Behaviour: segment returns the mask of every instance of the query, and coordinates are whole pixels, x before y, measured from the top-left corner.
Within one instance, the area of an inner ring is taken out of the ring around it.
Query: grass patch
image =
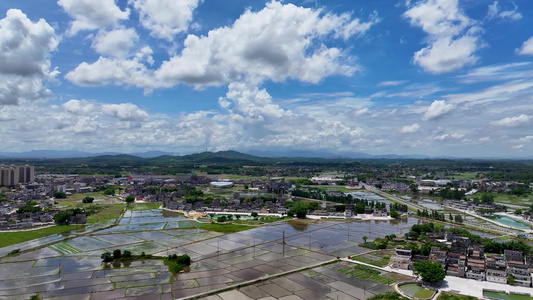
[[[396,282],[392,279],[381,276],[381,272],[371,267],[362,265],[356,265],[346,269],[339,270],[340,272],[357,278],[374,281],[383,284],[388,285]]]
[[[104,223],[110,221],[116,221],[122,213],[125,206],[124,204],[106,204],[102,205],[95,204],[85,207],[87,209],[95,209],[94,213],[87,217],[87,223],[89,224]]]
[[[440,300],[474,300],[478,299],[478,298],[471,296],[462,295],[451,293],[444,293],[444,292],[435,299]]]
[[[283,217],[269,216],[260,216],[256,219],[252,219],[242,220],[236,221],[237,224],[255,225],[259,225],[271,223],[280,221],[288,219],[293,219],[290,217],[286,217],[288,216]]]
[[[412,296],[415,299],[431,299],[432,297],[435,293],[435,291],[426,289],[416,283],[411,283],[397,287],[400,289],[405,293]]]
[[[460,173],[455,173],[449,176],[456,180],[471,180],[480,179],[475,175],[479,174],[476,172],[464,172]]]
[[[354,190],[352,190],[346,189],[345,186],[332,186],[326,185],[328,186],[322,185],[305,185],[303,186],[311,189],[326,190],[337,191],[346,192],[350,192]]]
[[[10,232],[6,232],[0,233],[0,247],[4,247],[20,243],[39,238],[51,235],[58,234],[79,230],[85,227],[83,225],[61,225],[35,230],[30,231]]]
[[[191,260],[189,256],[185,254],[181,256],[177,256],[176,254],[173,254],[164,259],[164,263],[167,267],[168,265],[169,270],[172,274],[176,274],[180,272],[191,264]]]
[[[152,203],[138,203],[130,204],[129,207],[132,211],[136,211],[147,210],[157,209],[162,206],[162,202],[156,202]]]
[[[528,206],[533,203],[533,195],[532,193],[520,196],[513,195],[504,193],[487,193],[489,194],[493,196],[494,196],[494,201],[499,203],[510,204],[520,205],[524,206]],[[479,198],[480,196],[481,195],[476,193],[475,195],[469,197],[467,198],[471,200],[474,198]]]
[[[394,251],[378,251],[380,252],[375,252],[354,257],[352,257],[352,260],[358,261],[373,265],[378,267],[382,267],[387,266],[390,260],[390,257],[394,255]]]
[[[70,254],[79,253],[82,251],[65,243],[59,243],[49,246],[50,250],[51,249],[62,254]]]
[[[229,224],[224,224],[215,223],[211,224],[203,224],[196,227],[198,228],[210,231],[218,232],[226,234],[238,232],[250,229],[254,227],[246,225],[227,223]]]

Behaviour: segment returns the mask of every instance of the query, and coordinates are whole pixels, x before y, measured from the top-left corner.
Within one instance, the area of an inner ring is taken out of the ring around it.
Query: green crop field
[[[378,267],[382,267],[387,266],[390,260],[390,257],[394,255],[394,251],[386,250],[383,251],[375,252],[361,255],[354,257],[352,257],[352,260],[358,261],[373,265]]]
[[[218,232],[226,234],[238,232],[250,229],[255,227],[245,225],[235,224],[220,224],[216,223],[212,224],[203,224],[196,227],[205,230]]]
[[[67,244],[63,242],[61,243],[59,243],[49,246],[49,248],[58,252],[62,254],[70,254],[79,253],[82,251],[78,249]]]
[[[39,238],[51,235],[63,233],[82,229],[85,227],[82,225],[63,225],[59,226],[48,227],[41,229],[28,231],[10,232],[4,232],[0,233],[0,247],[3,247],[20,243]]]
[[[339,270],[340,272],[357,278],[370,280],[378,282],[382,284],[388,285],[396,282],[392,279],[381,276],[380,271],[367,266],[361,265],[356,265],[346,269]]]
[[[90,224],[104,223],[110,221],[114,221],[118,219],[122,213],[125,206],[124,204],[106,204],[104,205],[97,205],[98,212],[87,217],[87,223]]]
[[[156,202],[152,203],[136,203],[129,206],[130,209],[134,211],[158,209],[162,206],[162,202]]]

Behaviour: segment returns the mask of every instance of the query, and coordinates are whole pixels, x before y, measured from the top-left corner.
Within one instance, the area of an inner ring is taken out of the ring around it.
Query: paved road
[[[369,185],[363,184],[363,187],[367,190],[372,192],[383,197],[389,198],[401,204],[408,205],[408,207],[414,210],[414,211],[418,210],[422,210],[426,209],[422,206],[417,204],[412,203],[405,199],[389,194],[373,186]]]

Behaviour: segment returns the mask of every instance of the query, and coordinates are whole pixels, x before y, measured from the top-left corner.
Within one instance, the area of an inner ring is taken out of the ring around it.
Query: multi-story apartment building
[[[8,165],[0,165],[0,186],[12,187],[18,184],[30,183],[35,180],[35,172],[33,166],[26,165],[22,166]]]
[[[497,255],[487,255],[486,260],[486,280],[490,282],[507,283],[507,264],[503,256]]]
[[[523,261],[508,261],[507,272],[508,276],[509,276],[513,277],[515,285],[519,285],[529,287],[531,287],[532,281],[531,274],[528,268],[524,263]]]

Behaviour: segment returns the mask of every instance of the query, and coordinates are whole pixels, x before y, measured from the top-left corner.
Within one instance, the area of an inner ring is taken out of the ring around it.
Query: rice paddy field
[[[356,272],[352,263],[338,261],[337,258],[369,251],[358,246],[364,234],[371,240],[395,232],[404,232],[419,220],[413,219],[386,221],[373,221],[348,223],[318,222],[295,226],[285,222],[274,223],[228,234],[202,229],[201,223],[176,214],[164,212],[158,209],[135,210],[129,209],[117,225],[108,228],[58,237],[52,236],[0,249],[0,299],[27,299],[38,293],[41,298],[61,300],[68,299],[174,299],[183,298],[228,299],[258,299],[266,297],[280,298],[286,295],[298,299],[344,298],[349,290],[355,295],[365,296],[392,290],[388,284],[400,280],[385,272],[368,276]],[[160,260],[118,262],[104,267],[100,257],[103,252],[116,249],[128,250],[135,254],[145,253],[160,256],[188,254],[193,262],[186,272],[173,276]],[[23,249],[21,254],[14,256],[6,256],[8,249]]]

